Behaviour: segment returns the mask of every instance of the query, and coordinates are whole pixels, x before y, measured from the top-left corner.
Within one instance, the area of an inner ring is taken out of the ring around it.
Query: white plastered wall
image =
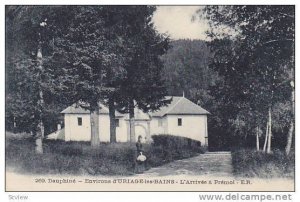
[[[167,134],[175,135],[180,136],[187,137],[201,142],[201,145],[204,145],[206,142],[205,137],[207,137],[207,116],[205,115],[167,115],[168,132]],[[178,118],[182,118],[182,126],[178,126]]]
[[[90,115],[88,114],[66,114],[64,115],[65,127],[65,141],[90,141],[91,137],[90,119]],[[82,124],[80,127],[78,124],[78,119],[79,117],[82,118]]]

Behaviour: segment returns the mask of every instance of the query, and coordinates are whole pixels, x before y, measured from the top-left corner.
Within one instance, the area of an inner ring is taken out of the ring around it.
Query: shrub
[[[232,161],[234,173],[236,175],[246,177],[258,177],[262,178],[283,177],[294,177],[294,171],[295,167],[294,154],[290,154],[288,157],[284,152],[280,150],[276,150],[271,154],[267,154],[260,152],[248,149],[244,149],[242,150],[237,150],[232,152]]]
[[[164,134],[160,135],[153,135],[152,137],[153,141],[152,145],[148,148],[148,152],[146,149],[146,157],[148,154],[148,163],[152,166],[158,166],[172,161],[191,157],[199,154],[200,153],[204,153],[203,148],[200,147],[201,143],[199,141],[191,140],[193,139],[183,137]]]
[[[154,146],[162,146],[171,150],[176,150],[174,151],[179,152],[183,150],[187,150],[203,153],[203,149],[201,146],[201,142],[189,138],[171,135],[163,134],[159,135],[153,135],[152,137]]]
[[[134,143],[101,143],[98,148],[91,148],[90,142],[66,142],[59,140],[47,140],[43,141],[44,155],[35,154],[35,140],[31,137],[26,138],[6,138],[6,165],[12,167],[17,171],[24,173],[53,174],[78,174],[83,175],[87,174],[92,175],[132,175],[134,171],[134,164],[136,157],[136,148]],[[194,142],[185,138],[167,135],[158,135],[153,138],[154,142],[151,144],[143,144],[148,163],[148,167],[155,167],[175,160],[194,156],[202,152],[198,142]]]

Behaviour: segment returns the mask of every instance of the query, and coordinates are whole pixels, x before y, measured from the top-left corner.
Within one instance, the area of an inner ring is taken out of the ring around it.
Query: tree
[[[162,58],[164,64],[163,73],[168,92],[171,95],[177,95],[181,96],[184,91],[184,95],[196,103],[200,104],[206,108],[209,109],[213,99],[213,96],[210,92],[210,87],[214,86],[219,78],[217,72],[210,68],[209,69],[209,64],[212,59],[213,55],[210,50],[205,41],[197,40],[178,40],[170,42],[171,47],[166,54],[163,55]]]
[[[80,100],[81,106],[90,110],[91,116],[91,146],[98,146],[100,142],[99,135],[99,119],[100,101],[105,102],[116,90],[114,83],[125,76],[126,73],[123,67],[124,55],[124,39],[120,33],[119,27],[116,22],[110,19],[111,12],[108,6],[81,6],[79,7],[72,7],[74,13],[74,17],[67,27],[67,31],[62,35],[57,46],[56,54],[65,58],[65,65],[70,71],[67,77],[71,77],[71,82],[65,82],[66,87],[70,92],[74,101]]]
[[[134,120],[134,108],[137,107],[147,112],[152,110],[156,110],[170,102],[170,100],[166,100],[166,89],[162,78],[162,70],[163,64],[160,58],[160,56],[164,54],[168,48],[169,41],[168,37],[158,33],[155,29],[152,21],[152,15],[156,8],[153,6],[125,6],[121,7],[115,7],[111,10],[117,10],[119,23],[121,23],[127,28],[125,33],[126,49],[126,59],[124,64],[124,68],[127,73],[125,77],[116,83],[116,92],[111,97],[116,103],[116,108],[123,112],[129,112],[130,138],[131,142],[135,141]],[[114,109],[112,104],[110,109]]]
[[[290,122],[290,126],[288,134],[287,144],[285,148],[286,154],[289,155],[292,145],[292,142],[294,130],[294,121],[293,121],[295,114],[294,116],[295,110],[295,97],[294,82],[292,81],[290,82],[292,90],[291,100],[292,104],[291,102],[292,108],[291,106],[292,116],[292,121]]]
[[[157,33],[150,22],[154,7],[142,6],[134,7],[136,6],[84,6],[75,9],[76,17],[68,26],[68,31],[63,36],[59,45],[59,54],[64,55],[67,62],[66,66],[73,69],[71,73],[74,80],[73,97],[86,103],[85,107],[91,111],[92,145],[95,146],[99,145],[98,112],[100,107],[99,101],[103,102],[109,106],[110,124],[110,142],[116,142],[115,113],[116,106],[125,111],[129,111],[131,115],[131,121],[133,116],[134,100],[143,110],[153,109],[157,109],[164,98],[163,84],[158,73],[161,66],[158,56],[162,54],[166,48],[167,40]],[[150,92],[144,92],[145,88],[153,90]]]
[[[260,121],[266,123],[266,142],[268,146],[267,153],[271,152],[271,139],[273,126],[272,121],[273,108],[276,103],[285,102],[287,97],[290,97],[291,92],[288,83],[295,78],[287,73],[294,69],[294,6],[206,6],[204,10],[205,14],[211,25],[211,29],[208,34],[212,39],[210,46],[214,54],[213,66],[224,78],[225,82],[230,86],[231,90],[227,96],[232,100],[231,104],[236,106],[235,110],[239,112],[241,110],[240,106],[248,105],[248,109],[255,112],[254,114],[263,114],[264,120]],[[247,117],[253,120],[257,115]],[[289,122],[294,122],[294,119],[290,119]],[[221,33],[222,29],[227,31]]]
[[[6,101],[8,105],[6,113],[7,117],[13,117],[15,128],[18,124],[18,130],[30,132],[35,135],[36,141],[36,153],[43,153],[42,140],[44,136],[46,116],[57,110],[57,108],[53,108],[53,104],[57,104],[55,98],[58,96],[53,92],[57,92],[58,87],[55,77],[55,69],[49,62],[53,51],[51,43],[53,34],[58,31],[62,22],[66,22],[56,14],[60,7],[6,6],[6,24],[7,28],[6,33],[6,45],[7,49],[6,60],[7,92],[6,97]],[[46,19],[51,16],[49,21]],[[61,23],[54,23],[55,21]]]
[[[24,113],[36,121],[31,121],[38,127],[38,131],[42,131],[43,121],[46,116],[47,107],[52,105],[54,101],[53,96],[58,99],[60,103],[69,104],[75,102],[91,111],[91,143],[93,147],[99,145],[99,118],[100,102],[107,103],[110,109],[111,129],[111,142],[116,142],[115,129],[115,103],[133,113],[134,100],[140,108],[145,110],[156,109],[165,103],[164,99],[165,93],[160,74],[162,64],[159,58],[167,49],[168,39],[157,33],[150,19],[156,7],[148,6],[120,6],[41,6],[34,7],[28,6],[13,7],[8,7],[8,15],[12,15],[7,22],[9,29],[6,35],[12,34],[8,41],[10,47],[7,61],[10,92],[6,100],[17,100],[9,106],[10,114],[14,120],[21,102],[24,111],[25,106],[32,111],[32,115]],[[15,62],[14,55],[20,47],[20,63]],[[29,77],[22,78],[18,83],[16,76],[21,77],[22,73]],[[24,93],[25,88],[29,89],[32,94]],[[146,93],[145,90],[151,90],[152,93]],[[39,79],[34,80],[35,76]]]

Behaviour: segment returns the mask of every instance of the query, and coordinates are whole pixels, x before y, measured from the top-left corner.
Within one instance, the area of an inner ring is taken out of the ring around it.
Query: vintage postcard
[[[192,6],[116,5],[5,5],[5,12],[5,162],[5,188],[7,192],[18,191],[244,191],[295,191],[295,5],[196,5]]]

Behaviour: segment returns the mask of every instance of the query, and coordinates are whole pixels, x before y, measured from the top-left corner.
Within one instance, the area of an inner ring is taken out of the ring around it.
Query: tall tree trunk
[[[290,126],[287,138],[287,144],[285,150],[286,154],[289,155],[291,149],[293,136],[294,130],[294,118],[295,96],[294,83],[295,82],[291,81],[292,93],[291,97],[292,105],[292,115],[291,119]]]
[[[115,143],[116,141],[116,128],[115,111],[115,107],[114,98],[112,95],[109,99],[109,109],[110,125],[110,141],[111,143]]]
[[[256,148],[258,152],[260,150],[259,139],[259,129],[260,131],[259,126],[257,126],[256,129]]]
[[[130,142],[135,142],[135,130],[134,115],[134,102],[135,101],[131,100],[129,102],[129,118],[130,134]]]
[[[264,143],[263,152],[266,152],[267,140],[268,140],[269,130],[269,121],[267,121],[266,128],[266,132],[265,139]]]
[[[268,140],[267,153],[271,153],[271,145],[272,131],[272,117],[271,112],[271,108],[270,106],[268,111],[269,121],[269,129]]]
[[[37,130],[35,138],[35,150],[37,154],[43,154],[43,146],[44,130],[44,126],[42,121],[40,122],[39,123],[37,127]]]
[[[35,144],[36,142],[35,149],[36,153],[41,154],[43,154],[43,144],[44,132],[43,115],[44,103],[44,99],[43,92],[41,86],[39,86],[39,93],[38,98],[39,96],[38,103],[38,112],[39,110],[37,130],[35,138]],[[41,75],[43,71],[42,57],[41,42],[42,41],[39,41],[39,45],[37,53],[38,68],[39,74],[39,79],[41,79]]]
[[[287,144],[285,149],[286,155],[289,155],[291,149],[293,136],[294,130],[294,124],[293,119],[290,124],[290,126],[288,134]]]
[[[93,147],[97,147],[100,145],[100,141],[99,134],[100,136],[99,125],[99,113],[100,107],[98,103],[98,102],[96,103],[92,103],[91,111],[90,115],[91,131],[91,146]]]

